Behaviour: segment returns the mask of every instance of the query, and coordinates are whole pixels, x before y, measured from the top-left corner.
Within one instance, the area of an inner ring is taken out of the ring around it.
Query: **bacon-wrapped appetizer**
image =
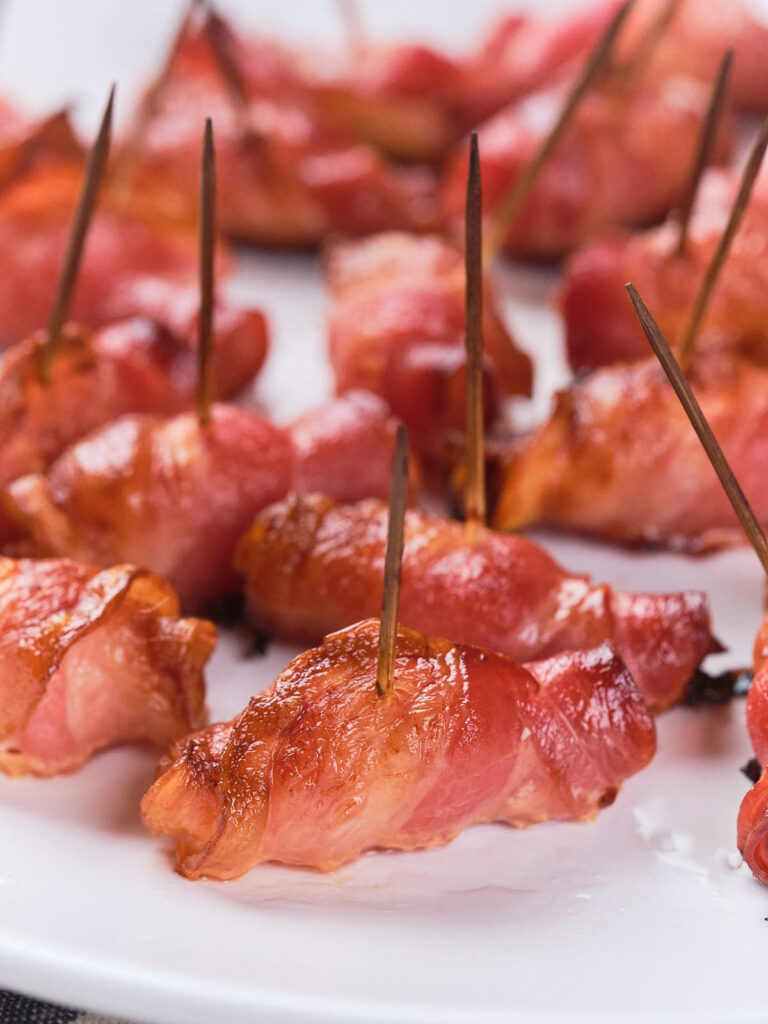
[[[125,416],[73,446],[54,463],[46,475],[31,475],[14,481],[6,506],[36,555],[64,555],[103,565],[129,560],[167,576],[187,607],[196,607],[237,588],[232,558],[237,541],[260,510],[294,490],[318,487],[345,500],[386,494],[396,424],[381,401],[370,395],[350,394],[302,418],[294,427],[280,428],[252,410],[222,404],[213,406],[209,422],[202,425],[194,412],[167,419],[154,416]]]
[[[603,368],[558,394],[551,417],[530,438],[514,444],[499,469],[500,491],[493,518],[496,528],[513,530],[535,523],[545,523],[626,543],[642,543],[698,551],[741,540],[735,515],[676,398],[654,358]],[[768,369],[714,350],[697,356],[689,372],[690,383],[761,522],[768,523],[768,448],[765,443],[768,430]]]
[[[238,38],[213,12],[203,12],[202,19],[189,19],[153,104],[152,116],[142,133],[142,144],[135,170],[137,188],[149,181],[166,203],[185,203],[195,190],[200,125],[206,115],[216,122],[219,188],[219,223],[226,234],[251,243],[293,247],[314,246],[330,233],[360,235],[389,228],[424,230],[435,226],[437,213],[432,175],[422,170],[402,171],[389,166],[371,147],[351,141],[324,111],[282,50],[263,42]],[[218,53],[224,47],[231,74],[227,85]]]
[[[339,392],[362,387],[380,395],[407,425],[416,450],[431,452],[450,431],[463,429],[465,373],[465,277],[463,252],[456,245],[437,236],[416,237],[391,231],[360,242],[340,243],[331,250],[328,266],[328,282],[333,303],[329,320],[330,356]],[[497,312],[490,280],[486,279],[483,323],[486,371],[486,411],[490,417],[500,395],[530,394],[532,382],[532,361],[516,347]]]
[[[659,711],[681,699],[686,686],[703,658],[714,648],[706,597],[701,593],[651,594],[620,593],[563,570],[542,548],[523,537],[503,535],[486,530],[470,537],[464,524],[413,510],[407,513],[399,618],[405,625],[458,642],[499,651],[521,662],[541,659],[564,650],[588,648],[607,640],[622,658],[652,710]],[[342,507],[326,497],[294,495],[262,511],[238,547],[235,565],[244,576],[250,617],[260,629],[291,641],[313,644],[327,633],[374,614],[381,605],[387,525],[387,506],[373,499]]]
[[[196,391],[197,357],[189,345],[155,322],[140,319],[118,323],[93,335],[71,326],[61,336],[48,383],[39,381],[45,336],[42,331],[0,355],[0,490],[17,477],[28,473],[42,473],[63,450],[88,433],[122,415],[133,412],[171,415],[191,406]],[[230,397],[243,389],[260,365],[262,353],[252,350],[247,332],[233,331],[216,353],[217,391],[223,397]],[[0,511],[0,544],[12,538],[14,529],[4,512]]]
[[[574,250],[597,234],[614,226],[644,226],[659,219],[682,202],[708,103],[709,85],[681,75],[660,79],[619,68],[598,82],[584,99],[508,231],[504,247],[512,254],[527,257],[558,257]],[[492,217],[553,124],[563,101],[560,90],[535,95],[499,113],[479,130],[487,216]],[[443,192],[448,218],[456,227],[461,223],[467,162],[465,149],[455,155],[447,166]],[[729,152],[730,122],[726,118],[721,127],[713,156],[715,163],[724,160]]]
[[[209,622],[180,618],[178,601],[171,587],[159,576],[124,564],[103,571],[67,560],[37,561],[2,558],[0,562],[0,657],[3,666],[0,723],[0,769],[7,774],[48,776],[78,768],[97,750],[122,742],[147,742],[163,747],[203,723],[204,668],[216,644],[216,630]]]
[[[668,338],[680,338],[695,297],[732,208],[738,182],[734,173],[712,169],[704,175],[683,254],[678,253],[679,228],[676,218],[645,234],[600,239],[574,255],[567,268],[562,293],[569,361],[576,371],[648,355],[647,341],[626,296],[625,282],[632,281],[654,310],[654,316]],[[708,306],[697,344],[697,351],[711,346],[737,348],[762,362],[768,361],[768,281],[764,262],[758,255],[768,246],[768,179],[761,175],[753,191],[749,205]]]
[[[107,188],[90,227],[70,309],[70,318],[92,328],[137,315],[156,318],[193,346],[196,339],[195,323],[198,303],[196,234],[189,226],[175,227],[157,217],[150,220]],[[0,346],[6,347],[25,338],[42,325],[53,301],[81,185],[82,168],[74,163],[47,168],[17,183],[0,197],[0,250],[15,254],[6,262],[0,277]],[[217,344],[235,356],[236,362],[246,358],[255,375],[266,353],[267,338],[265,316],[256,310],[237,311],[219,298],[214,323]],[[222,248],[217,255],[222,270],[228,260]]]
[[[620,6],[622,0],[600,0],[583,11],[539,17],[523,11],[504,16],[492,29],[479,51],[468,63],[467,76],[473,84],[471,127],[529,93],[552,85],[555,80],[571,73],[591,50]]]
[[[265,860],[329,871],[374,848],[414,849],[445,844],[471,824],[497,820],[521,827],[551,819],[588,819],[613,801],[622,782],[649,763],[655,748],[654,725],[626,668],[608,646],[521,666],[504,656],[433,639],[403,628],[398,629],[393,688],[382,698],[375,687],[380,622],[373,619],[327,637],[320,647],[301,655],[231,723],[215,725],[176,744],[142,803],[143,820],[153,832],[167,834],[176,841],[178,869],[189,878],[234,879]]]
[[[768,112],[768,27],[750,9],[753,5],[747,0],[678,0],[666,31],[653,52],[649,72],[658,77],[683,72],[704,81],[712,81],[724,49],[731,48],[735,54],[733,90],[734,102],[739,108],[754,112]],[[649,25],[660,16],[669,0],[641,0],[636,4],[624,40],[630,49],[648,30]]]

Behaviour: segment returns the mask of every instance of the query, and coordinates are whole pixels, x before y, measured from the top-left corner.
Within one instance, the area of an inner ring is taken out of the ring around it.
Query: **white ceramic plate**
[[[659,721],[660,751],[655,761],[594,824],[547,825],[520,832],[490,825],[468,831],[449,847],[434,852],[369,856],[330,877],[267,866],[232,884],[188,883],[173,873],[165,847],[143,832],[137,804],[152,776],[154,757],[146,751],[126,749],[103,754],[74,776],[49,782],[0,780],[0,985],[125,1017],[178,1024],[258,1021],[262,1024],[428,1024],[678,1022],[731,1024],[765,1020],[768,890],[753,881],[735,850],[735,813],[748,784],[738,769],[750,756],[741,702],[723,709],[676,710]],[[129,5],[17,0],[7,13],[0,60],[4,80],[40,106],[80,92],[95,112],[112,74],[131,84],[152,65],[179,4],[142,0]],[[283,421],[329,394],[329,373],[323,361],[321,280],[316,262],[308,257],[253,256],[244,260],[237,291],[265,303],[274,321],[274,347],[257,395]],[[760,616],[762,584],[756,561],[747,550],[698,561],[655,555],[637,556],[565,539],[545,541],[565,564],[627,589],[702,587],[711,594],[718,634],[731,648],[720,664],[746,664]],[[545,305],[554,281],[531,271],[507,271],[501,276],[509,313],[520,337],[544,362],[537,409],[563,374],[556,321]],[[210,672],[210,709],[215,718],[232,716],[286,664],[295,651],[276,644],[263,659],[243,659],[241,639],[225,635]],[[436,39],[459,38],[479,22],[477,3],[405,4],[366,5],[368,19],[383,30],[433,27]],[[258,5],[270,26],[331,32],[333,15],[317,0]],[[242,0],[242,13],[253,22],[257,13]]]

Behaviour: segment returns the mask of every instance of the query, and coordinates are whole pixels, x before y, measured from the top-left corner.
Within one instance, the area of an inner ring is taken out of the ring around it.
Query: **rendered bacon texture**
[[[332,248],[328,264],[328,281],[333,303],[329,318],[329,347],[338,392],[360,387],[382,395],[394,413],[407,424],[414,446],[429,453],[449,432],[463,429],[465,420],[465,276],[463,254],[455,245],[435,235],[419,238],[391,231],[360,242],[343,243]],[[490,280],[486,280],[483,324],[485,359],[487,412],[490,418],[500,394],[531,394],[532,366],[529,357],[518,349],[500,319]]]
[[[504,247],[512,254],[530,257],[557,257],[568,253],[608,228],[623,226],[643,226],[657,221],[683,200],[711,88],[700,81],[680,75],[658,80],[618,72],[603,79],[582,102],[564,136],[551,155],[509,231]],[[538,94],[497,114],[479,132],[485,212],[490,217],[558,118],[565,97],[561,89]],[[448,218],[458,230],[463,222],[464,194],[467,170],[467,150],[464,146],[447,165],[443,194]],[[725,119],[715,151],[715,162],[727,158],[730,123]]]
[[[617,592],[562,569],[542,548],[523,537],[498,534],[488,530],[470,540],[463,524],[413,510],[407,513],[399,618],[405,625],[458,642],[498,651],[522,662],[544,658],[567,649],[584,649],[608,641],[622,658],[652,710],[660,711],[679,700],[696,668],[713,646],[706,597],[701,593],[633,594]],[[380,610],[388,518],[386,505],[374,499],[343,507],[322,496],[293,496],[262,511],[239,546],[235,564],[245,578],[249,610],[253,623],[267,632],[295,642],[308,643]]]
[[[550,418],[532,437],[513,446],[500,472],[500,495],[492,518],[497,529],[514,529],[540,522],[625,543],[643,543],[696,551],[744,541],[731,505],[659,363],[652,359],[601,369],[558,395]],[[710,351],[697,357],[688,376],[702,408],[759,520],[768,525],[768,446],[768,369],[725,354]]]
[[[35,555],[68,555],[105,566],[124,560],[146,566],[168,578],[187,607],[196,607],[237,588],[231,561],[236,543],[261,508],[308,484],[347,499],[387,492],[396,424],[382,404],[368,396],[349,395],[301,419],[295,428],[281,428],[251,410],[225,405],[214,405],[210,423],[203,427],[191,412],[168,419],[154,416],[125,416],[66,451],[46,473],[21,478],[11,486],[5,503]]]
[[[194,347],[196,343],[196,316],[199,300],[198,271],[198,246],[195,227],[171,225],[167,220],[146,215],[143,210],[107,190],[90,226],[70,312],[72,319],[94,329],[136,315],[156,318]],[[13,253],[0,274],[0,347],[16,343],[44,325],[54,298],[82,182],[82,169],[76,162],[41,170],[13,186],[0,197],[0,250]],[[247,358],[256,373],[266,353],[266,321],[257,310],[235,310],[219,296],[216,304],[214,326],[216,344],[223,350],[225,363],[234,352],[235,361]],[[216,253],[220,279],[227,268],[227,256],[222,248]]]
[[[0,560],[0,656],[3,696],[0,715],[0,770],[11,775],[32,774],[47,776],[76,769],[96,750],[122,742],[149,742],[162,748],[203,722],[203,669],[216,644],[216,630],[209,622],[180,618],[177,596],[163,579],[125,564],[103,571],[67,560],[35,561],[4,558]]]
[[[630,280],[642,295],[668,340],[680,338],[708,265],[725,226],[737,190],[738,178],[733,172],[709,170],[702,181],[696,211],[692,219],[685,254],[677,255],[679,231],[675,218],[651,232],[625,237],[613,236],[598,240],[575,254],[567,268],[561,296],[570,364],[577,372],[618,361],[646,357],[649,345],[626,294],[625,283]],[[768,250],[768,178],[759,177],[747,211],[713,293],[697,339],[697,350],[714,347],[738,349],[761,362],[768,362],[768,280],[764,255]]]
[[[142,804],[144,822],[156,833],[166,833],[176,841],[179,870],[188,877],[235,878],[265,860],[329,871],[373,848],[414,849],[445,844],[471,824],[498,820],[521,827],[551,819],[589,819],[613,800],[622,782],[650,762],[655,746],[654,725],[628,672],[607,645],[588,652],[571,652],[523,667],[505,657],[399,628],[393,690],[382,700],[375,688],[379,622],[369,620],[326,638],[321,646],[297,657],[267,691],[258,696],[230,724],[214,726],[177,744]]]
[[[131,412],[154,412],[170,415],[190,407],[194,399],[196,380],[196,354],[186,343],[152,321],[134,320],[117,324],[94,335],[74,327],[66,328],[54,359],[50,383],[41,386],[39,375],[43,337],[42,332],[7,350],[0,357],[0,490],[23,474],[42,472],[72,443],[115,418]],[[224,398],[242,390],[260,364],[261,356],[254,365],[250,344],[243,346],[235,331],[226,345],[217,351],[218,391]],[[0,508],[0,543],[10,540],[15,530],[4,511]]]
[[[437,213],[432,175],[422,170],[402,171],[389,166],[372,148],[352,141],[323,110],[285,52],[265,41],[241,39],[227,29],[229,44],[242,71],[250,103],[246,112],[239,108],[225,86],[211,50],[209,34],[204,23],[192,27],[180,44],[143,143],[136,181],[147,181],[178,203],[195,194],[201,126],[206,116],[211,116],[216,126],[218,221],[224,232],[248,242],[289,247],[314,246],[331,232],[356,235],[392,227],[419,231],[435,225]]]

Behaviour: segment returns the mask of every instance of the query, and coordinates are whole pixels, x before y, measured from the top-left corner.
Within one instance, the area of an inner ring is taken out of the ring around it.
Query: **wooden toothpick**
[[[68,315],[83,253],[84,245],[101,184],[105,175],[110,147],[111,127],[115,90],[114,84],[111,89],[96,139],[89,154],[79,201],[70,233],[69,243],[48,322],[46,336],[41,355],[39,380],[44,386],[50,382],[51,369],[61,332]]]
[[[240,129],[244,136],[254,138],[258,137],[251,120],[250,99],[245,77],[242,71],[231,32],[226,22],[214,9],[211,3],[207,3],[206,29],[207,37],[220,74],[228,93],[232,107],[240,123]]]
[[[129,136],[123,145],[114,170],[113,184],[124,185],[133,173],[140,157],[149,129],[159,110],[162,99],[172,75],[178,55],[194,21],[204,7],[203,0],[190,0],[188,8],[177,29],[159,72],[143,96]]]
[[[493,259],[502,249],[507,235],[545,164],[564,134],[580,104],[600,72],[606,67],[618,35],[636,0],[626,0],[615,14],[589,57],[581,74],[568,95],[556,123],[502,199],[489,224],[485,254],[487,260]]]
[[[721,63],[713,88],[709,104],[702,128],[693,164],[684,202],[681,208],[679,220],[679,234],[675,254],[679,257],[685,256],[691,217],[702,175],[710,160],[724,110],[733,60],[733,50],[727,50]]]
[[[472,132],[466,197],[465,262],[466,284],[465,300],[466,318],[466,463],[467,480],[465,500],[465,517],[471,535],[486,524],[483,383],[483,280],[482,257],[482,193],[477,132]]]
[[[360,58],[364,53],[366,48],[365,37],[359,6],[356,0],[336,0],[350,55],[354,58]]]
[[[760,170],[768,143],[768,117],[763,123],[751,151],[741,179],[740,186],[725,228],[709,264],[678,346],[678,359],[682,367],[686,369],[693,351],[694,343],[713,291],[730,250],[734,238],[748,205],[753,186]]]
[[[216,231],[216,173],[212,121],[207,117],[205,124],[201,168],[199,208],[199,251],[200,297],[198,345],[198,370],[196,400],[196,408],[200,425],[204,426],[210,421],[210,410],[213,400],[213,330],[214,268]]]
[[[759,557],[764,569],[768,574],[768,541],[719,444],[684,374],[663,334],[641,298],[632,284],[627,284],[627,290],[645,333],[680,401],[729,499],[747,537]]]
[[[385,696],[393,684],[404,539],[404,523],[408,491],[408,443],[406,427],[402,424],[398,426],[392,467],[389,508],[388,536],[385,562],[376,685],[380,696]]]

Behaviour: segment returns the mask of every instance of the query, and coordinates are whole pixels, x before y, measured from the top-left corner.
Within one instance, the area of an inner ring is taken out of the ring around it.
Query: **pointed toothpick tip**
[[[704,277],[679,343],[678,359],[683,368],[687,368],[693,353],[694,345],[710,299],[718,280],[747,207],[768,146],[768,117],[763,122],[753,145],[742,175],[738,191],[723,232],[705,273]]]
[[[715,471],[749,541],[752,545],[767,575],[768,571],[768,540],[737,480],[683,372],[661,330],[642,299],[632,284],[628,282],[626,289],[648,340],[653,350],[678,397]]]
[[[555,124],[517,178],[513,181],[497,207],[489,224],[485,256],[488,261],[494,259],[503,248],[507,235],[523,206],[541,171],[566,131],[579,107],[600,73],[608,66],[618,35],[637,0],[626,0],[612,18],[586,61],[582,71],[566,98]]]
[[[475,533],[479,527],[485,526],[487,515],[485,485],[483,374],[483,265],[482,242],[482,191],[479,152],[477,132],[473,132],[470,141],[470,156],[466,195],[465,228],[465,264],[466,286],[465,294],[466,346],[466,476],[465,517],[470,533]]]
[[[205,426],[209,422],[214,389],[213,372],[213,329],[214,273],[216,230],[216,180],[215,155],[212,120],[209,116],[205,122],[201,163],[199,210],[199,250],[200,296],[198,347],[198,368],[196,402],[196,409],[200,425]]]
[[[67,319],[82,259],[85,242],[107,166],[110,148],[112,120],[116,87],[113,82],[97,135],[89,153],[79,200],[70,232],[69,242],[48,322],[46,336],[41,355],[39,380],[44,386],[50,382],[52,365],[62,330]]]
[[[733,49],[727,49],[723,57],[713,87],[708,107],[703,123],[691,171],[685,199],[682,205],[679,220],[679,231],[676,254],[679,258],[686,254],[691,217],[703,174],[710,162],[725,108],[733,61]]]
[[[407,429],[401,423],[397,429],[392,466],[389,505],[388,536],[385,560],[376,685],[379,696],[385,696],[393,686],[397,638],[397,630],[404,541],[404,526],[408,492],[409,465]]]

